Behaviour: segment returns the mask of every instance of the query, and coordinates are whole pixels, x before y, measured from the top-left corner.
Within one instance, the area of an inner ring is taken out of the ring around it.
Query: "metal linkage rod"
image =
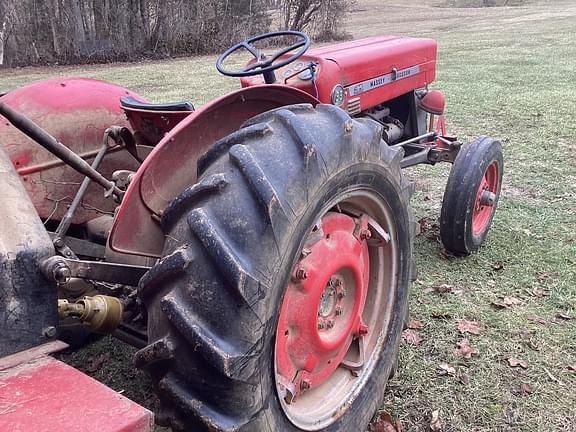
[[[86,176],[106,189],[107,195],[114,194],[121,197],[123,193],[112,181],[108,180],[97,171],[92,168],[88,163],[51,135],[46,131],[37,125],[25,115],[16,111],[4,103],[0,101],[0,114],[4,116],[15,127],[67,164],[80,173]]]

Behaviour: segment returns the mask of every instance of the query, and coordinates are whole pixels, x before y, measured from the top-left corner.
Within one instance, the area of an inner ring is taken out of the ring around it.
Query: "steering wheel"
[[[224,75],[234,77],[245,77],[263,74],[266,84],[272,84],[277,80],[273,71],[294,61],[303,55],[310,45],[310,37],[302,32],[289,30],[285,31],[271,32],[252,37],[241,42],[233,46],[220,55],[216,63],[217,70]],[[280,36],[295,36],[299,39],[290,46],[278,50],[269,56],[255,47],[252,43],[262,40],[278,37]],[[233,53],[242,49],[248,50],[256,59],[256,62],[249,64],[243,68],[238,70],[228,70],[223,67],[223,62]],[[283,55],[293,51],[298,50],[289,57],[278,62],[275,61]]]

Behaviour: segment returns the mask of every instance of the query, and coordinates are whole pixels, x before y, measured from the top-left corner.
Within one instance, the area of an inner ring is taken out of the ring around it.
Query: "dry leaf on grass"
[[[523,394],[532,394],[534,391],[534,389],[532,385],[527,383],[523,383],[520,387],[520,393]]]
[[[466,359],[470,359],[474,355],[479,355],[479,350],[471,345],[469,339],[465,338],[458,342],[457,343],[458,349],[455,349],[454,352],[455,355]]]
[[[480,330],[481,332],[480,326],[477,322],[473,321],[463,320],[458,320],[458,324],[457,326],[460,333],[469,333],[477,335],[480,334]]]
[[[576,374],[576,365],[569,365],[567,368],[569,372]]]
[[[408,324],[408,328],[410,329],[417,330],[421,329],[425,326],[424,325],[421,321],[417,320],[411,319]]]
[[[564,313],[557,313],[556,316],[556,318],[558,318],[562,320],[572,320],[573,318],[573,317]]]
[[[394,421],[389,413],[385,411],[380,411],[376,417],[371,423],[369,428],[370,432],[401,432],[401,426],[399,420]]]
[[[525,369],[529,366],[528,365],[527,361],[521,359],[513,358],[515,357],[511,357],[507,359],[508,362],[511,367],[521,367]]]
[[[508,306],[510,306],[522,304],[522,300],[518,298],[511,296],[507,296],[503,298],[503,303],[507,305]]]
[[[451,365],[447,363],[441,363],[438,367],[437,371],[439,376],[440,375],[442,376],[446,375],[455,376],[456,374],[456,369]]]
[[[538,278],[541,282],[556,275],[558,273],[553,272],[543,271],[539,272],[538,271],[537,276]]]
[[[531,291],[531,295],[539,298],[547,295],[547,293],[542,289],[536,287]]]
[[[545,318],[535,315],[530,315],[526,318],[530,321],[535,322],[541,324],[548,324],[548,322]]]
[[[88,358],[88,363],[85,369],[85,371],[89,373],[93,373],[100,369],[110,358],[110,352],[105,352]]]
[[[453,285],[446,284],[442,284],[440,285],[435,287],[435,291],[439,293],[451,293],[454,287]]]
[[[504,265],[502,261],[496,261],[496,262],[492,264],[492,269],[495,271],[500,271],[504,269]]]
[[[500,309],[508,309],[515,305],[517,305],[522,304],[522,300],[512,296],[507,296],[502,299],[502,301],[496,302],[492,302],[492,306],[493,306]]]
[[[408,329],[409,330],[404,330],[402,333],[402,337],[408,344],[416,346],[420,345],[423,339],[422,338],[416,331]]]
[[[439,410],[434,410],[431,415],[431,419],[429,427],[432,432],[440,432],[443,430],[443,426],[440,419],[439,414]]]

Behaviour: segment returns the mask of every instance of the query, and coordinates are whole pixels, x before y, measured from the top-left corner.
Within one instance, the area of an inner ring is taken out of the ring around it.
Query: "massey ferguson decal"
[[[390,83],[397,80],[406,78],[417,74],[420,70],[419,65],[404,69],[399,71],[395,70],[387,74],[350,86],[347,88],[349,96],[355,96],[359,94]]]

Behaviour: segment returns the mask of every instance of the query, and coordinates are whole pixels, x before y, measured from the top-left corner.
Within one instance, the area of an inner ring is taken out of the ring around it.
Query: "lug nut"
[[[342,286],[342,281],[338,278],[336,278],[335,281],[335,286],[338,287]]]
[[[362,228],[360,232],[360,238],[363,240],[368,240],[370,239],[372,235],[370,230],[365,228]]]
[[[342,307],[338,306],[337,308],[336,306],[335,312],[336,316],[338,316],[342,315],[343,312]]]
[[[338,296],[339,299],[345,298],[347,296],[347,292],[346,289],[341,289],[343,290],[339,291]]]
[[[332,329],[334,326],[334,322],[333,320],[329,320],[327,323],[327,327],[328,329]]]
[[[317,329],[318,328],[320,330],[325,328],[325,326],[326,326],[324,321],[318,321]]]

